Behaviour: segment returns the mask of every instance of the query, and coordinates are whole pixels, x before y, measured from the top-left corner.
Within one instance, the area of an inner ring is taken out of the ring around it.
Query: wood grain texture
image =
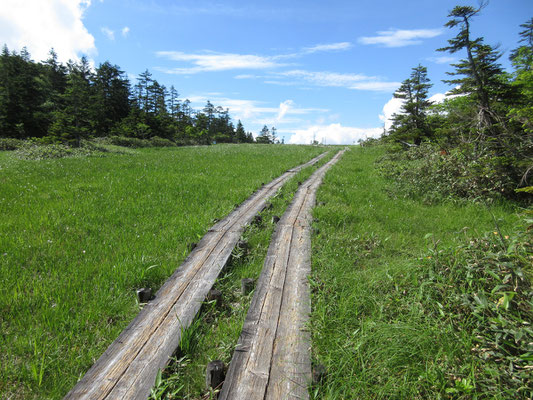
[[[310,272],[310,255],[311,251],[310,228],[312,219],[311,211],[316,199],[316,192],[327,170],[338,161],[344,151],[341,151],[300,186],[287,210],[276,227],[254,295],[219,398],[221,400],[245,399],[250,400],[270,399],[277,400],[308,398],[308,385],[311,379],[310,344],[310,335],[306,328],[310,312],[310,291],[307,279]]]
[[[288,171],[268,184],[264,185],[224,219],[213,226],[197,245],[182,264],[157,292],[154,299],[146,304],[136,317],[111,345],[70,392],[66,395],[65,399],[146,399],[154,383],[157,372],[167,364],[170,357],[179,345],[182,331],[190,325],[219,274],[227,262],[246,225],[250,223],[256,214],[265,207],[267,202],[285,182],[302,169],[319,161],[327,153],[323,153],[310,161]]]

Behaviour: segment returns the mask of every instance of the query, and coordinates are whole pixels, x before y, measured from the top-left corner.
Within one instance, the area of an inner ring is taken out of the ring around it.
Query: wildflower
[[[493,234],[496,235],[499,233],[496,231],[494,231]]]
[[[509,236],[507,235],[504,236],[505,239],[509,239]]]

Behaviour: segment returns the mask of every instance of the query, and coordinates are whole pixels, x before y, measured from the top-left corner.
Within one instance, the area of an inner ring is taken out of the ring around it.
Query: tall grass
[[[203,235],[216,218],[221,219],[262,184],[323,151],[315,147],[293,146],[223,145],[210,147],[146,149],[138,150],[136,154],[34,161],[17,160],[10,154],[0,152],[0,330],[0,392],[4,398],[61,398],[93,363],[139,310],[134,290],[147,285],[156,290],[188,254],[187,246]]]
[[[476,336],[461,323],[458,328],[450,321],[451,314],[443,318],[437,311],[439,298],[424,287],[432,282],[428,278],[428,258],[439,256],[441,248],[457,246],[469,238],[493,230],[496,220],[502,235],[508,235],[517,220],[515,207],[505,203],[493,204],[488,208],[478,204],[450,202],[428,205],[414,199],[392,198],[387,195],[390,183],[380,176],[374,168],[374,161],[383,154],[383,148],[362,148],[347,152],[341,161],[329,171],[318,193],[318,205],[314,212],[317,233],[313,237],[312,310],[311,328],[314,362],[326,366],[327,378],[311,390],[312,398],[323,399],[409,399],[474,398],[475,390],[473,382],[468,380],[478,361],[469,355]]]

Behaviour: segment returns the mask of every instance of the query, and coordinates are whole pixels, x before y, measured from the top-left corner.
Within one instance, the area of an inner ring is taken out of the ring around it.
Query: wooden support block
[[[220,290],[216,289],[211,289],[208,293],[205,300],[209,302],[214,301],[217,307],[221,307],[222,303],[222,297],[223,299],[222,293]]]
[[[247,295],[252,291],[253,291],[255,284],[255,280],[251,278],[245,278],[241,280],[241,291],[242,295],[246,296]]]
[[[322,364],[318,364],[314,366],[313,367],[312,374],[313,384],[316,385],[324,381],[327,375],[327,371],[325,366]]]
[[[246,253],[247,252],[249,247],[248,242],[247,242],[243,240],[239,240],[236,245],[236,249],[237,249]]]
[[[152,289],[150,288],[141,288],[136,291],[139,303],[145,303],[149,301],[152,297]]]
[[[225,366],[222,360],[216,360],[209,363],[206,368],[206,387],[208,388],[217,389],[223,382],[225,378]]]

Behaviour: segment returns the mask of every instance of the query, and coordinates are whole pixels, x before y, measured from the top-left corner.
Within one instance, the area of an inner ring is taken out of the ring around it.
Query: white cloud
[[[182,74],[190,74],[208,71],[220,71],[238,69],[265,69],[274,68],[284,65],[275,61],[274,57],[240,54],[210,52],[196,53],[185,53],[177,51],[159,51],[155,54],[160,57],[165,57],[175,61],[180,61],[192,63],[193,67],[167,69],[162,71],[167,73]]]
[[[235,75],[234,79],[254,79],[259,78],[259,76],[251,74],[241,74],[236,76]]]
[[[320,44],[310,47],[304,48],[302,52],[305,54],[310,54],[323,51],[335,51],[346,50],[352,47],[352,44],[349,42],[337,42],[339,43],[324,44]]]
[[[436,57],[430,57],[426,59],[437,64],[448,64],[456,61],[458,60],[454,57],[446,56],[440,56]]]
[[[91,0],[3,0],[0,9],[0,39],[12,50],[19,50],[25,45],[32,57],[37,60],[43,60],[48,58],[49,50],[53,47],[61,61],[66,61],[70,59],[78,59],[79,54],[96,54],[95,40],[83,24],[83,12],[91,5]]]
[[[330,110],[315,108],[305,108],[299,107],[291,100],[286,100],[280,103],[278,107],[272,107],[260,101],[243,99],[237,99],[207,94],[195,95],[186,97],[191,101],[193,107],[201,109],[209,99],[215,106],[221,106],[230,110],[230,113],[234,121],[240,120],[244,123],[248,124],[263,125],[273,125],[279,123],[285,124],[294,123],[302,124],[301,120],[297,118],[290,118],[290,116],[324,113]]]
[[[361,139],[366,139],[370,137],[380,137],[383,131],[382,128],[368,128],[368,129],[344,126],[339,123],[334,123],[329,125],[317,125],[311,126],[305,129],[295,130],[287,143],[294,144],[308,144],[315,140],[322,143],[331,144],[352,144],[356,143]]]
[[[381,81],[376,77],[367,76],[362,74],[336,73],[334,72],[316,72],[301,70],[292,70],[276,74],[279,76],[294,78],[299,78],[318,86],[335,87],[343,87],[355,90],[380,91],[393,91],[399,87],[401,83],[395,82],[385,82]]]
[[[378,31],[377,36],[367,37],[361,37],[358,39],[359,43],[367,45],[374,44],[378,44],[387,47],[401,47],[411,45],[421,44],[423,39],[433,38],[442,34],[443,33],[442,29],[425,29],[407,30],[391,29],[386,31]]]
[[[110,29],[107,27],[101,27],[101,32],[110,40],[115,40],[115,35],[114,31]]]
[[[388,132],[392,125],[392,116],[399,113],[404,100],[399,98],[392,97],[383,107],[382,112],[379,116],[380,120],[384,123],[385,128]]]
[[[385,128],[388,132],[392,125],[392,118],[394,114],[399,114],[404,101],[403,99],[397,98],[392,97],[383,107],[382,112],[379,116],[380,120],[384,123]],[[459,95],[449,95],[450,91],[445,93],[437,93],[429,97],[428,100],[433,104],[441,104],[444,100],[453,98]]]
[[[123,37],[127,37],[129,35],[130,29],[128,26],[126,26],[121,29],[121,33]]]
[[[189,66],[166,69],[158,68],[159,71],[171,74],[192,74],[201,72],[233,70],[236,69],[251,69],[260,70],[273,69],[289,65],[279,62],[282,60],[297,58],[318,52],[331,51],[339,51],[348,49],[353,45],[348,42],[337,42],[339,43],[320,44],[310,47],[306,47],[295,53],[272,55],[274,56],[266,56],[247,54],[221,53],[207,50],[194,53],[186,53],[178,51],[157,51],[156,56],[163,57],[175,61],[193,64]],[[235,77],[237,79],[248,79],[254,77],[254,75],[242,74]]]
[[[280,103],[279,108],[279,112],[276,118],[276,122],[280,122],[290,110],[294,103],[292,100],[285,100],[284,102]]]

